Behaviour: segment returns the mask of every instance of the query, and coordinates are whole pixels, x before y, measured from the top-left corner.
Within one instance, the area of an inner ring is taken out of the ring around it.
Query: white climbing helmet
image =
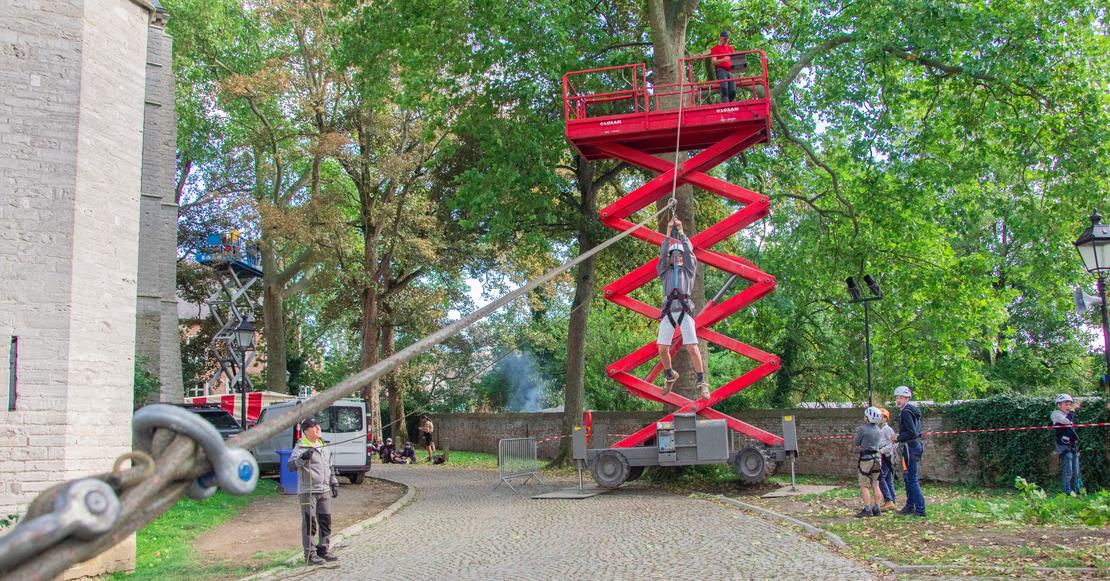
[[[904,386],[899,386],[895,388],[894,393],[895,398],[899,396],[906,397],[912,397],[912,393],[909,387],[902,385]]]
[[[672,244],[668,248],[668,253],[675,252],[679,252],[684,253],[685,249],[684,245],[676,242],[672,242]]]
[[[1058,404],[1066,402],[1070,402],[1074,401],[1072,397],[1068,394],[1061,394],[1056,397],[1055,403]]]
[[[866,418],[870,423],[875,424],[881,423],[883,419],[883,415],[881,410],[878,408],[873,406],[865,409],[864,413]]]

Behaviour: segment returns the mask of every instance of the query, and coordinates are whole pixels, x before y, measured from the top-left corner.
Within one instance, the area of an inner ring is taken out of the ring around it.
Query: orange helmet
[[[890,418],[890,411],[884,408],[880,408],[880,410],[884,419],[885,420],[889,422]]]

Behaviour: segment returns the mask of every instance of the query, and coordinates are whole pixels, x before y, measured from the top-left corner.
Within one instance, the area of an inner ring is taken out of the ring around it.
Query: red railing
[[[721,55],[702,55],[681,59],[678,68],[684,73],[681,82],[675,84],[653,85],[648,82],[646,66],[642,63],[569,72],[563,76],[564,113],[566,122],[602,117],[650,112],[676,108],[678,104],[671,97],[680,96],[683,109],[720,104],[712,98],[718,94],[721,83],[732,82],[736,85],[737,104],[765,103],[769,99],[769,90],[766,57],[764,51],[750,50]],[[709,59],[722,56],[731,58],[736,62],[746,63],[751,73],[725,80],[707,78],[713,70]],[[660,98],[665,101],[661,107]],[[603,106],[604,110],[596,111]]]

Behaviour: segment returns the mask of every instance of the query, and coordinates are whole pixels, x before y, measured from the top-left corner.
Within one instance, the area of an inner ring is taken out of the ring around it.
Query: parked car
[[[222,408],[218,404],[210,403],[205,403],[201,404],[177,404],[190,411],[199,415],[213,425],[219,432],[222,438],[226,440],[243,432],[242,428],[236,420],[229,412]]]
[[[345,399],[336,402],[327,409],[314,416],[321,426],[322,437],[331,447],[333,460],[337,472],[348,479],[352,484],[361,484],[371,464],[367,446],[369,438],[365,403],[360,400]],[[283,431],[252,450],[263,474],[279,473],[280,468],[277,450],[292,449],[301,436],[299,426],[294,426]],[[297,406],[301,405],[303,401],[298,399],[273,404],[262,410],[258,420],[260,425]]]

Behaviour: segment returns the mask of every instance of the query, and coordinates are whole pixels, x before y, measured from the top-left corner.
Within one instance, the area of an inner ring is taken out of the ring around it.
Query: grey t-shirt
[[[881,433],[877,425],[869,423],[860,425],[857,429],[855,441],[859,448],[859,452],[878,451],[880,447]]]

